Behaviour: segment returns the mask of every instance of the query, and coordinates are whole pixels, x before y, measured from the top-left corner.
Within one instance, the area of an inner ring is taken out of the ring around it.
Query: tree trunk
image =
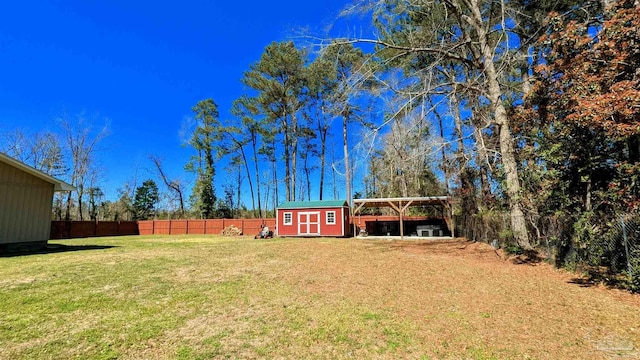
[[[241,170],[242,169],[238,168],[237,181],[237,190],[236,213],[236,218],[240,218],[242,217],[240,213],[241,195],[242,179],[241,174]],[[253,188],[251,185],[251,177],[250,177],[248,165],[245,158],[245,165],[251,189],[251,194],[252,198],[253,208],[255,208],[255,204],[254,197]],[[233,207],[232,209],[232,215],[233,213]],[[243,158],[244,156],[244,151],[243,153]]]
[[[332,177],[333,187],[332,185],[333,192],[333,196],[334,200],[337,199],[338,199],[337,191],[336,174],[335,168],[336,167],[332,166]],[[332,163],[335,164],[335,153],[332,152]]]
[[[442,120],[442,116],[438,116],[438,120],[441,140],[442,138],[443,145],[441,149],[442,165],[443,175],[444,173],[445,191],[446,195],[449,195],[449,171],[446,160],[446,153],[445,148],[446,140],[444,134],[444,129]],[[454,114],[455,112],[457,110],[454,110]],[[455,114],[459,117],[457,113]],[[457,123],[457,118],[456,121]]]
[[[343,143],[344,157],[345,169],[346,191],[346,199],[349,205],[351,204],[351,175],[349,158],[348,145],[348,133],[347,129],[348,119],[348,114],[349,110],[347,106],[347,108],[343,114]]]
[[[273,203],[274,209],[277,207],[279,199],[278,184],[277,168],[277,164],[275,150],[275,137],[272,141],[272,146],[273,152],[271,160],[272,162],[273,175],[274,189],[274,199]]]
[[[258,212],[259,218],[262,218],[263,216],[261,205],[261,193],[260,180],[259,169],[258,158],[257,145],[257,141],[255,133],[252,133],[252,146],[254,157],[256,184],[257,192],[258,208]]]
[[[326,148],[327,128],[325,127],[319,126],[319,131],[321,143],[320,164],[319,192],[319,200],[323,200],[323,192],[325,172],[325,166]]]
[[[284,143],[285,168],[285,196],[286,201],[294,201],[291,197],[292,194],[291,189],[291,170],[290,165],[291,167],[290,160],[291,162],[290,149],[289,131],[290,130],[286,129],[284,135],[285,136]]]
[[[255,211],[255,195],[249,167],[247,158],[243,148],[241,146],[240,149],[243,161],[247,175],[247,178],[249,183],[252,202],[252,210]],[[239,180],[238,188],[240,189],[240,183],[241,179],[239,174]],[[239,210],[240,202],[240,197],[238,197],[238,208]],[[239,190],[238,190],[239,193],[241,191]]]
[[[462,120],[459,109],[460,105],[456,94],[453,94],[451,103],[454,117],[455,128],[455,132],[457,139],[457,147],[456,156],[458,164],[458,170],[460,174],[462,174],[466,165],[464,157],[465,152],[464,149],[463,133],[462,128]],[[441,132],[442,130],[442,124],[441,126]]]
[[[310,178],[311,170],[308,165],[308,155],[309,157],[308,151],[304,159],[304,166],[305,180],[307,195],[307,200],[311,202],[311,194],[310,196],[311,190],[311,182]]]
[[[83,216],[82,199],[84,194],[83,191],[83,187],[82,185],[78,185],[78,192],[77,190],[78,198],[78,208],[79,220],[82,221],[83,221]]]
[[[323,190],[324,186],[325,170],[326,147],[326,130],[325,130],[323,135],[321,135],[322,142],[321,145],[321,155],[319,187],[319,200],[323,200]]]
[[[483,25],[480,9],[478,4],[478,0],[470,0],[473,17],[472,24],[477,32],[480,47],[482,55],[482,63],[488,87],[489,98],[495,117],[495,121],[499,128],[499,142],[503,167],[506,179],[506,189],[510,210],[510,218],[513,235],[517,243],[524,249],[532,249],[529,239],[524,216],[520,202],[520,186],[513,139],[510,130],[508,117],[502,101],[502,94],[498,79],[497,73],[493,59],[493,50],[487,41],[487,35]]]
[[[491,198],[491,192],[488,171],[489,165],[488,154],[486,148],[484,144],[484,138],[482,133],[478,126],[474,125],[474,138],[476,145],[476,162],[479,168],[479,175],[480,181],[481,197],[482,201],[486,201],[486,200]]]
[[[73,192],[69,191],[67,196],[67,200],[65,214],[65,219],[66,221],[70,221],[71,219],[70,210],[72,198],[72,193]]]
[[[291,172],[291,200],[296,202],[296,193],[297,171],[297,161],[298,141],[297,120],[295,112],[292,116],[292,131],[291,142],[292,142],[291,146],[292,150],[291,157],[291,165],[292,163]]]

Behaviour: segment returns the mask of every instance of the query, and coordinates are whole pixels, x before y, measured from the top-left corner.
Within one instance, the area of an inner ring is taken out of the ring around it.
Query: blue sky
[[[191,114],[190,110],[200,99],[213,98],[218,104],[222,119],[226,118],[232,101],[244,93],[240,79],[251,63],[258,60],[265,46],[271,42],[290,39],[302,27],[309,28],[313,34],[321,34],[348,1],[188,1],[174,2],[120,1],[27,1],[5,1],[0,17],[0,132],[19,128],[28,133],[57,130],[55,119],[66,113],[71,119],[81,113],[94,123],[96,129],[108,123],[110,135],[102,141],[98,159],[103,172],[103,184],[109,198],[115,198],[117,188],[130,179],[138,166],[140,182],[148,177],[158,178],[147,170],[151,167],[146,155],[153,154],[164,158],[167,171],[171,177],[188,178],[182,169],[190,154],[189,150],[182,147],[179,135],[182,124]],[[333,35],[340,35],[339,30],[334,29]]]

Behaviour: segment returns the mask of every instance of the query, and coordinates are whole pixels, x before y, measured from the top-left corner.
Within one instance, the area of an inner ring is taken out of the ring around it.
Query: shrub
[[[629,257],[630,257],[629,261],[630,267],[628,271],[628,280],[629,284],[628,286],[631,291],[636,292],[640,292],[640,249],[635,249],[630,253]]]

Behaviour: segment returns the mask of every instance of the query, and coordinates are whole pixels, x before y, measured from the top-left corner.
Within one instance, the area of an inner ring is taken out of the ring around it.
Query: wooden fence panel
[[[225,227],[234,226],[240,229],[243,235],[254,235],[260,232],[263,224],[267,225],[270,229],[275,232],[276,219],[271,218],[267,219],[218,219],[170,220],[119,221],[104,221],[100,222],[90,221],[52,221],[50,239],[61,239],[106,236],[143,235],[161,235],[204,234],[219,235]]]
[[[72,223],[70,234],[70,237],[73,238],[96,237],[96,227],[95,222],[91,221],[76,221]]]
[[[51,226],[50,235],[50,239],[65,239],[70,238],[71,226],[71,221],[52,221]]]
[[[154,220],[153,223],[153,233],[154,235],[158,234],[162,234],[167,235],[171,234],[171,221],[169,220]]]
[[[119,234],[123,236],[132,235],[140,235],[138,223],[133,221],[122,221],[120,222],[119,223]]]
[[[205,221],[207,220],[189,220],[188,229],[188,234],[194,234],[199,235],[206,234],[205,229]]]
[[[138,221],[137,223],[138,227],[138,231],[140,235],[153,235],[154,233],[154,221],[152,220],[147,220],[143,221]]]
[[[113,221],[98,222],[92,221],[52,221],[51,226],[50,239],[58,239],[81,238],[89,237],[110,236],[139,235],[138,224],[134,221],[121,221],[123,222]]]
[[[96,236],[118,236],[120,235],[119,228],[119,222],[115,221],[104,221],[102,222],[97,222],[96,225]]]
[[[189,222],[191,222],[188,220],[168,220],[170,223],[170,234],[175,235],[184,235],[188,233]]]
[[[224,227],[224,220],[220,219],[207,219],[205,222],[206,234],[220,234],[222,231]]]

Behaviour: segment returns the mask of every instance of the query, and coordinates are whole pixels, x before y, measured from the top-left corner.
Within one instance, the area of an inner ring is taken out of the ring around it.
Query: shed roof
[[[54,185],[54,191],[73,191],[77,189],[75,187],[61,180],[55,178],[43,172],[32,167],[1,152],[0,153],[0,161],[3,162],[30,174],[36,177]]]
[[[279,205],[278,209],[293,209],[316,208],[320,208],[343,207],[348,207],[348,204],[346,200],[318,200],[314,201],[293,201],[285,202]]]

